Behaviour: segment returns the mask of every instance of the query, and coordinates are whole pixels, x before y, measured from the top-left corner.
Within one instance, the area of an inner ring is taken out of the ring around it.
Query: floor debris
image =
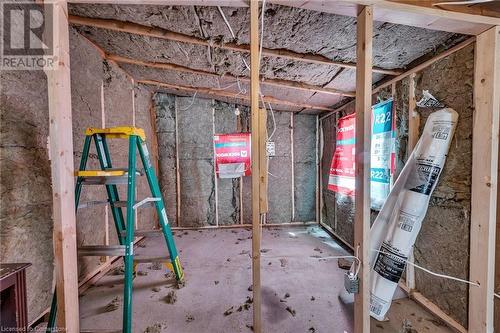
[[[283,258],[279,259],[281,267],[286,267],[287,263],[288,263],[287,259]]]
[[[296,311],[289,306],[285,308],[287,309],[286,310],[294,317],[295,317],[296,313]]]
[[[154,270],[161,270],[162,268],[162,263],[160,261],[156,261],[150,264],[149,269]]]
[[[227,309],[224,313],[224,316],[227,316],[233,313],[234,312],[234,308],[232,305],[231,307]]]
[[[153,287],[152,290],[153,292],[157,292],[161,291],[161,288],[159,287]]]
[[[161,333],[163,329],[167,328],[167,325],[163,323],[155,323],[154,325],[150,326],[149,326],[145,329],[144,333]]]
[[[125,272],[123,264],[122,266],[119,266],[115,268],[111,271],[111,275],[123,275]]]
[[[164,299],[165,303],[170,304],[174,304],[177,300],[177,296],[175,292],[176,291],[171,290],[165,297]]]
[[[262,253],[266,253],[272,250],[270,249],[264,248],[259,251]]]
[[[147,276],[148,274],[148,272],[146,271],[137,271],[137,275],[140,276]]]
[[[109,303],[105,306],[104,311],[105,312],[111,312],[116,310],[120,307],[121,303],[122,302],[120,297],[117,296]]]
[[[344,258],[339,258],[338,261],[338,267],[342,269],[349,270],[352,265],[352,261],[349,260]]]
[[[187,314],[189,315],[186,315],[186,322],[189,322],[187,323],[194,321],[194,316],[190,315],[192,314]]]
[[[217,285],[219,284],[219,281],[215,280],[217,281],[214,281],[214,284]]]

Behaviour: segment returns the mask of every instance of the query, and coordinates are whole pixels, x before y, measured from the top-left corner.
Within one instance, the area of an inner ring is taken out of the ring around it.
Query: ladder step
[[[151,257],[147,257],[137,256],[133,259],[135,263],[148,263],[161,262],[165,262],[170,260],[170,256],[165,256]]]
[[[109,203],[109,201],[107,200],[105,201],[90,201],[82,203],[78,205],[78,209],[79,209],[96,206],[101,205],[105,205]]]
[[[145,236],[156,236],[161,235],[162,231],[161,229],[154,229],[150,230],[135,230],[134,232],[134,236],[138,237]],[[121,232],[122,237],[123,236],[126,236],[126,230],[125,230]]]
[[[86,246],[78,247],[78,256],[125,256],[125,245],[90,245]]]
[[[149,207],[154,206],[154,202],[159,201],[162,199],[160,198],[155,198],[149,197],[139,201],[135,201],[133,207],[134,205],[134,209],[136,209],[142,206],[147,207]],[[127,201],[117,201],[114,203],[115,207],[126,207],[127,205]]]

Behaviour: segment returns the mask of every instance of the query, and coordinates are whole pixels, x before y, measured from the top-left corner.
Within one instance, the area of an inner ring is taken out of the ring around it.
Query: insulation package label
[[[371,206],[375,209],[380,209],[388,196],[390,189],[391,174],[393,173],[394,164],[394,152],[392,151],[394,147],[392,99],[390,99],[372,107],[371,159]],[[338,193],[354,197],[355,193],[355,115],[353,114],[339,119],[337,132],[335,153],[332,159],[329,178],[328,189]]]
[[[332,159],[329,176],[328,189],[335,192],[354,197],[355,181],[355,114],[339,118],[336,136],[336,148]]]
[[[371,272],[370,283],[370,308],[371,316],[378,320],[383,320],[391,304],[393,296],[406,265],[408,257],[415,242],[428,208],[430,198],[436,186],[447,156],[458,118],[458,114],[453,109],[443,109],[431,114],[427,120],[422,135],[395,183],[386,201],[374,222],[370,232],[371,246],[374,250],[370,255]]]
[[[216,172],[219,178],[238,178],[242,176],[247,176],[251,175],[251,138],[250,133],[234,133],[232,134],[218,134],[214,135],[214,142],[215,158]]]

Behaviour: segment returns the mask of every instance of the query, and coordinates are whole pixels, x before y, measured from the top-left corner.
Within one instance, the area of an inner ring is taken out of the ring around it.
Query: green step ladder
[[[167,258],[134,258],[134,237],[139,236],[142,232],[135,232],[135,210],[142,206],[154,204],[158,213],[160,226],[169,252],[169,262],[167,266],[174,272],[178,285],[182,286],[184,282],[184,275],[168,220],[164,203],[147,148],[143,129],[134,127],[115,127],[111,128],[88,128],[85,132],[85,141],[79,169],[75,174],[77,178],[75,192],[75,205],[76,209],[103,204],[109,204],[110,206],[120,245],[104,246],[86,246],[78,248],[78,256],[123,256],[125,269],[124,276],[123,323],[123,333],[132,333],[132,287],[136,264],[140,263],[167,260]],[[128,169],[113,169],[106,139],[129,139]],[[136,176],[141,174],[136,165],[136,155],[138,151],[151,192],[152,197],[144,199],[138,202],[135,200]],[[83,185],[105,185],[108,197],[108,201],[92,201],[81,205],[79,201]],[[101,170],[86,170],[92,139],[94,139]],[[56,332],[55,325],[57,306],[56,292],[54,291],[48,324],[46,333]],[[127,184],[127,201],[120,201],[117,185]],[[126,222],[121,208],[126,206]],[[147,231],[143,234],[152,233]]]

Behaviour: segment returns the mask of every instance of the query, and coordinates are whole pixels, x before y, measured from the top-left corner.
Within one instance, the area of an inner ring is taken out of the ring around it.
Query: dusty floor
[[[249,287],[251,283],[251,260],[249,254],[251,247],[251,231],[242,229],[226,229],[176,232],[176,240],[187,279],[187,285],[179,291],[172,286],[173,279],[165,277],[165,269],[157,270],[150,264],[139,264],[137,277],[134,282],[134,332],[251,332],[252,317]],[[346,254],[329,236],[317,227],[264,228],[262,244],[263,327],[265,332],[352,332],[352,307],[342,305],[338,299],[339,292],[343,286],[343,270],[339,269],[336,260],[322,260],[318,258]],[[108,274],[80,298],[81,329],[121,329],[122,275]],[[416,332],[402,329],[404,321],[418,332],[452,332],[410,299],[401,299],[394,302],[386,322],[372,322],[372,332]],[[162,237],[149,237],[144,242],[145,246],[137,249],[137,254],[160,255],[165,249]]]

